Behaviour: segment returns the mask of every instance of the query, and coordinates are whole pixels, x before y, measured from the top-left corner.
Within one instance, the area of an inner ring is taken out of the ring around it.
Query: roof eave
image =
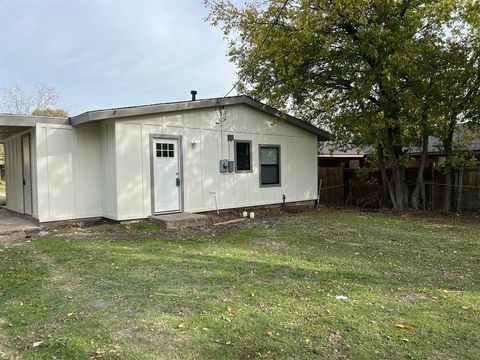
[[[103,110],[87,112],[71,118],[70,121],[73,126],[80,125],[86,123],[114,119],[119,119],[129,117],[189,110],[239,104],[244,104],[276,117],[283,119],[292,124],[317,135],[319,141],[326,141],[331,138],[328,132],[302,120],[281,112],[246,95],[229,97],[206,99],[202,99],[194,101],[190,101],[171,103],[147,105],[142,106]]]
[[[0,114],[0,126],[7,126],[30,127],[35,127],[37,123],[45,123],[63,125],[70,125],[70,121],[69,118],[54,117],[44,116],[22,115]]]

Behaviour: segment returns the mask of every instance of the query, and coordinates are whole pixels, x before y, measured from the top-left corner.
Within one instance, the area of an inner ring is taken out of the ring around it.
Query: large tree
[[[447,0],[289,0],[253,1],[239,8],[227,0],[205,0],[210,12],[209,20],[215,25],[220,25],[229,41],[229,56],[239,69],[238,89],[269,102],[273,105],[294,111],[313,121],[320,121],[332,131],[337,142],[375,148],[384,184],[391,196],[393,206],[401,212],[408,205],[409,195],[404,168],[408,160],[405,151],[408,146],[418,145],[427,149],[428,136],[434,131],[437,118],[436,96],[442,91],[437,88],[443,84],[435,78],[448,64],[438,58],[445,59],[446,43],[455,42],[454,34],[448,30],[460,22],[465,25],[465,31],[470,31],[473,20],[460,15],[470,11],[479,14],[479,4],[473,0],[457,1]],[[418,202],[418,194],[413,201]]]
[[[479,123],[480,111],[480,20],[479,1],[457,10],[457,20],[449,29],[449,36],[445,37],[443,47],[443,60],[446,65],[442,72],[438,76],[441,83],[441,94],[436,99],[436,105],[440,112],[437,123],[436,136],[442,141],[446,157],[444,168],[445,176],[445,192],[443,210],[448,213],[451,209],[452,199],[452,174],[463,162],[458,160],[463,158],[463,151],[459,151],[459,156],[455,156],[454,136],[459,124],[462,124],[462,129]],[[463,129],[458,136],[462,135]]]

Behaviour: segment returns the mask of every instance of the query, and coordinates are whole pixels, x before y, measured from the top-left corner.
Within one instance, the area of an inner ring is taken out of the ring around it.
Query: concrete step
[[[207,223],[207,216],[205,215],[186,213],[174,213],[176,214],[156,215],[150,217],[150,220],[154,222],[167,229],[177,229],[194,228],[198,228],[205,227]]]

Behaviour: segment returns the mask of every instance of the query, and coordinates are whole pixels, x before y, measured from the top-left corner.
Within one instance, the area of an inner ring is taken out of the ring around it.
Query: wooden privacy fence
[[[345,193],[344,170],[343,168],[335,167],[319,167],[318,169],[319,189],[321,193],[320,202],[327,205],[335,205],[337,206],[344,205],[345,199]]]
[[[338,206],[351,205],[369,208],[375,208],[388,205],[389,199],[384,197],[380,174],[372,174],[370,180],[359,179],[355,169],[346,169],[339,167],[318,167],[320,204]],[[475,212],[480,213],[480,169],[464,169],[455,173],[453,177],[451,207],[452,211],[461,212]],[[426,169],[424,173],[424,181],[421,188],[421,201],[420,206],[425,210],[437,211],[443,209],[445,198],[445,176],[441,169]],[[410,192],[413,190],[418,172],[417,168],[408,168],[405,173]]]
[[[456,172],[453,177],[452,187],[451,206],[452,211],[461,212],[475,212],[480,213],[480,169],[464,169]],[[422,196],[422,205],[424,209],[433,211],[442,209],[445,201],[445,176],[440,169],[429,170],[429,174],[425,174],[425,181],[422,187],[422,192],[425,196]]]
[[[371,181],[366,181],[359,178],[354,169],[346,169],[339,167],[318,167],[318,173],[320,196],[320,204],[340,206],[347,205],[352,205],[366,207],[380,207],[382,199],[382,188],[375,175]]]

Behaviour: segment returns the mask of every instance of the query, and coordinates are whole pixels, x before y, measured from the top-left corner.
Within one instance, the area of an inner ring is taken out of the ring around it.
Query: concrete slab
[[[206,225],[208,217],[205,215],[186,213],[177,213],[175,214],[158,215],[150,217],[151,220],[159,225],[168,229],[181,229],[188,228],[203,227]]]
[[[0,235],[6,235],[11,234],[16,232],[29,231],[36,231],[42,228],[36,224],[32,221],[24,218],[19,215],[5,209],[1,208],[0,211]]]

